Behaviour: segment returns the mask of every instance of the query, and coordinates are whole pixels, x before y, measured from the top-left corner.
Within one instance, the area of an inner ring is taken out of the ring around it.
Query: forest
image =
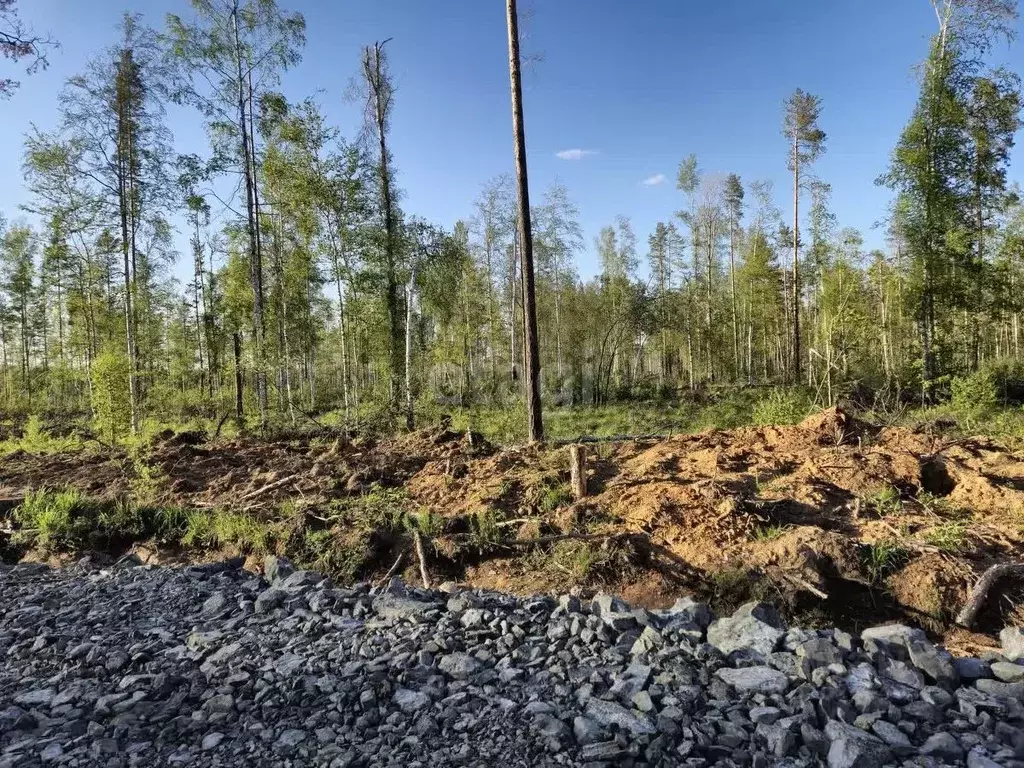
[[[189,13],[153,22],[126,11],[114,46],[100,51],[57,95],[59,122],[32,128],[20,150],[29,197],[0,223],[0,409],[12,417],[83,418],[111,440],[141,431],[147,423],[233,422],[256,429],[325,422],[391,431],[443,410],[520,407],[525,383],[522,250],[514,174],[481,181],[479,195],[454,224],[427,221],[402,207],[402,181],[389,142],[396,93],[387,57],[398,41],[369,43],[349,67],[366,113],[363,131],[348,137],[327,122],[319,98],[280,92],[281,75],[302,60],[307,19],[272,0],[191,0]],[[1013,381],[1021,353],[1021,281],[1024,277],[1024,200],[1007,173],[1022,108],[1019,76],[988,64],[991,52],[1014,38],[1018,13],[1013,0],[929,0],[921,13],[935,12],[936,28],[916,74],[920,95],[877,183],[892,190],[891,207],[877,214],[885,229],[885,249],[866,250],[864,233],[842,225],[830,207],[831,181],[815,174],[815,162],[828,148],[828,111],[818,96],[796,88],[778,110],[778,164],[792,175],[791,207],[780,211],[770,182],[705,168],[699,157],[680,150],[677,204],[651,232],[636,232],[628,217],[609,221],[592,244],[584,241],[577,205],[562,184],[534,192],[530,213],[541,397],[547,409],[631,402],[672,402],[690,393],[748,386],[798,388],[809,402],[825,407],[858,392],[886,404],[940,402],[972,382]],[[22,27],[14,0],[1,0],[6,58],[44,66],[49,41],[17,36]],[[208,152],[178,154],[166,119],[168,108],[188,107],[206,129]],[[578,261],[590,246],[598,256],[598,275],[580,278]],[[183,221],[190,250],[177,253],[173,234]],[[17,103],[17,83],[6,80],[6,109]]]

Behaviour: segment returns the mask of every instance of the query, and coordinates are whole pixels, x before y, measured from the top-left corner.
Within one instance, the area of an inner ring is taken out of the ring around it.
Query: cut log
[[[581,444],[569,445],[569,450],[571,481],[571,491],[574,499],[579,500],[587,496],[587,448]]]
[[[600,436],[593,436],[583,435],[569,439],[561,439],[555,440],[550,443],[555,446],[562,446],[576,444],[595,444],[621,442],[642,442],[668,440],[673,436],[669,434],[616,434],[618,435]]]
[[[1024,575],[1024,563],[1007,563],[993,566],[987,569],[982,575],[971,592],[962,609],[956,618],[956,623],[966,628],[972,627],[980,610],[983,606],[989,592],[999,579],[1009,575]]]

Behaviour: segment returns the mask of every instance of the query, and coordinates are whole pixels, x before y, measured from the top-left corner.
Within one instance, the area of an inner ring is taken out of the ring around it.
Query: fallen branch
[[[782,572],[782,576],[796,586],[801,588],[823,600],[829,600],[829,595],[823,591],[817,588],[805,580],[792,574]]]
[[[503,521],[495,523],[495,527],[505,527],[518,524],[531,523],[536,523],[540,524],[544,522],[544,520],[537,518],[517,518]]]
[[[248,492],[237,499],[237,502],[242,502],[250,500],[270,491],[281,487],[295,480],[299,476],[296,474],[292,474],[254,490]]]
[[[398,570],[406,554],[406,550],[403,549],[398,556],[393,564],[378,583],[378,586],[383,586],[393,577]]]
[[[960,612],[956,618],[956,623],[966,628],[971,628],[990,591],[999,579],[1009,575],[1024,574],[1024,563],[1009,563],[992,566],[985,571],[974,587]]]
[[[591,444],[611,442],[648,441],[657,441],[670,439],[673,435],[665,434],[642,434],[634,435],[618,434],[620,435],[602,436],[581,436],[574,438],[551,441],[550,445],[559,446],[563,446],[575,444]]]
[[[430,582],[426,566],[426,562],[424,550],[422,542],[422,538],[419,531],[414,529],[413,532],[415,547],[419,563],[420,571],[424,589],[430,589]]]
[[[222,417],[219,421],[216,428],[212,439],[216,440],[219,436],[224,425],[231,414],[228,410]]]

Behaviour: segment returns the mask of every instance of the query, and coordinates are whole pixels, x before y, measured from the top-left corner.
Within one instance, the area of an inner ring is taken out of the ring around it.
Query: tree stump
[[[569,446],[570,467],[571,477],[571,489],[572,495],[575,500],[579,500],[587,496],[587,476],[586,472],[587,458],[587,450],[585,446],[581,444],[574,444]]]

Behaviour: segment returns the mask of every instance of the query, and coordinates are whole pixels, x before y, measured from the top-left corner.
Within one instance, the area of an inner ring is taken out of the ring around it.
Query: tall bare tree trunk
[[[540,366],[537,324],[533,256],[524,119],[523,114],[518,23],[516,0],[507,0],[507,18],[509,49],[509,65],[519,210],[519,228],[521,249],[524,316],[524,360],[526,379],[526,393],[528,438],[531,443],[542,441],[544,436],[540,392]]]
[[[798,134],[794,133],[793,150],[793,245],[792,268],[793,353],[792,364],[792,382],[799,385],[801,378],[800,304],[799,245],[799,192],[800,158]]]
[[[415,426],[413,386],[412,375],[412,331],[413,309],[413,297],[416,274],[415,267],[410,271],[410,275],[406,290],[405,341],[405,394],[406,426],[409,431],[414,430]]]
[[[258,238],[258,226],[255,168],[252,164],[254,156],[250,144],[249,118],[246,106],[246,80],[242,65],[242,48],[238,28],[238,4],[237,0],[232,9],[237,85],[237,102],[243,171],[247,203],[247,221],[250,263],[250,279],[253,295],[253,353],[256,389],[260,418],[261,429],[265,430],[268,424],[267,382],[264,361],[264,340],[265,330],[263,300],[262,256]]]

